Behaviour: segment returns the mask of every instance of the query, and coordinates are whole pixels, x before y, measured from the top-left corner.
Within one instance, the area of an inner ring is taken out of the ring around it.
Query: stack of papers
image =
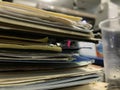
[[[69,62],[75,59],[76,58],[72,58],[72,54],[66,54],[62,53],[63,48],[60,45],[56,44],[60,42],[58,41],[68,40],[66,39],[81,40],[90,41],[95,42],[96,40],[91,30],[92,26],[91,24],[85,23],[82,22],[82,17],[77,17],[63,14],[52,12],[47,11],[40,9],[34,8],[29,6],[18,4],[7,2],[0,2],[0,47],[1,51],[0,56],[1,57],[0,60],[1,62],[4,61],[10,62],[23,61],[27,62],[28,61],[32,62],[30,61],[36,62],[34,61],[45,62]]]
[[[0,80],[1,84],[0,85],[0,89],[13,90],[20,90],[22,89],[29,90],[27,89],[32,90],[37,90],[35,89],[43,90],[54,89],[66,87],[78,85],[82,85],[95,82],[99,80],[99,75],[98,75],[94,72],[98,72],[97,70],[93,71],[89,70],[89,72],[87,67],[83,68],[70,69],[64,70],[57,70],[41,71],[27,71],[23,72],[25,71],[9,72],[1,72],[0,75]]]
[[[78,67],[80,66],[84,66],[93,63],[93,60],[80,57],[74,53],[73,54],[73,50],[77,49],[74,46],[71,50],[69,46],[71,45],[70,41],[73,40],[79,40],[83,41],[96,42],[97,40],[95,39],[91,29],[92,25],[86,22],[82,22],[82,17],[78,17],[57,13],[43,10],[20,4],[18,4],[7,2],[0,2],[0,72],[0,80],[1,84],[0,85],[0,89],[16,90],[16,89],[20,90],[22,89],[27,90],[41,89],[39,90],[53,89],[77,85],[87,84],[91,82],[97,81],[99,78],[99,74],[98,76],[95,72],[85,71]],[[67,45],[67,49],[62,42],[63,42],[68,40]],[[64,51],[65,49],[67,53]],[[70,50],[70,52],[68,51],[67,50]]]
[[[92,26],[93,25],[91,25],[87,23],[82,22],[82,18],[80,17],[71,16],[63,14],[56,13],[52,12],[46,11],[39,9],[28,6],[17,4],[9,3],[5,2],[1,2],[0,5],[0,23],[1,23],[0,27],[6,30],[11,30],[11,32],[14,31],[29,32],[46,35],[48,36],[49,35],[53,37],[68,38],[82,40],[92,41],[96,41],[94,37],[94,36],[90,30]],[[14,38],[16,37],[9,36],[10,39]],[[3,37],[5,38],[5,36],[0,36]]]

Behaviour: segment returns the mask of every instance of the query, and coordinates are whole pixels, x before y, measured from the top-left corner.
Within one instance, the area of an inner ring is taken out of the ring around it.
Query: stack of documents
[[[68,38],[81,40],[94,41],[95,41],[94,36],[90,30],[92,26],[93,25],[87,24],[89,23],[82,22],[82,18],[81,17],[77,17],[68,15],[51,12],[35,8],[28,6],[17,4],[5,2],[1,2],[0,5],[0,28],[2,28],[6,30],[14,31],[25,32],[30,32],[38,34],[45,35],[53,37]],[[8,38],[12,38],[14,37],[10,37]]]
[[[1,84],[0,85],[0,89],[4,88],[10,90],[19,89],[17,90],[25,89],[23,90],[29,89],[27,90],[41,89],[39,90],[53,89],[63,87],[73,86],[76,85],[87,84],[91,82],[96,81],[100,78],[99,77],[95,72],[90,72],[82,70],[80,67],[78,71],[78,66],[81,66],[90,64],[94,61],[92,60],[88,60],[86,59],[86,61],[82,60],[76,55],[73,53],[67,52],[69,53],[65,53],[65,49],[62,45],[64,44],[60,43],[65,40],[68,40],[68,48],[69,46],[69,40],[79,40],[83,41],[96,42],[97,40],[95,39],[93,34],[91,30],[92,26],[92,25],[86,22],[83,22],[81,17],[77,17],[58,13],[43,10],[24,5],[7,2],[0,2],[0,72],[0,80]],[[81,64],[76,64],[81,61],[83,63]]]
[[[99,71],[98,70],[94,70],[92,67],[92,71],[91,69],[90,71],[88,67],[83,67],[85,68],[79,68],[69,69],[65,70],[65,69],[60,70],[38,71],[18,71],[14,72],[16,71],[8,72],[0,72],[0,89],[11,90],[37,90],[35,89],[44,90],[55,89],[60,88],[67,87],[71,86],[82,85],[95,82],[99,80],[99,75],[95,74]]]
[[[26,62],[27,61],[31,61],[36,62],[34,61],[45,62],[53,62],[55,61],[60,62],[64,62],[73,60],[75,59],[71,57],[71,54],[64,54],[60,52],[62,52],[62,48],[60,45],[56,44],[61,40],[72,39],[77,40],[94,41],[92,42],[96,41],[92,32],[90,29],[92,28],[92,25],[84,22],[82,22],[82,18],[58,13],[47,11],[40,9],[34,8],[32,7],[19,4],[12,3],[6,2],[0,2],[0,49],[0,57],[1,57],[0,61],[21,61],[21,60]]]

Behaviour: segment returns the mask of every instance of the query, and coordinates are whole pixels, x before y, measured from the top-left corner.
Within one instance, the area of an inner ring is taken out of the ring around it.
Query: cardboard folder
[[[5,49],[17,49],[30,50],[39,50],[48,51],[52,51],[61,52],[62,50],[62,48],[57,46],[41,45],[24,45],[10,44],[0,43],[0,48]]]

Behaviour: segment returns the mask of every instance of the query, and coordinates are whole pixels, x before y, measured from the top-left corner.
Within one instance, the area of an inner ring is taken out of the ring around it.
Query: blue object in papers
[[[71,62],[78,64],[79,66],[83,66],[88,65],[94,63],[94,59],[91,59],[83,56],[77,55],[75,55],[72,57],[76,59]]]
[[[83,61],[90,61],[94,59],[84,56],[82,56],[78,55],[80,56],[75,55],[72,57],[76,59],[72,61],[74,62],[78,62]]]
[[[90,60],[93,59],[96,61],[94,63],[97,65],[104,66],[103,62],[103,58],[90,56],[81,56],[85,58],[89,58]]]

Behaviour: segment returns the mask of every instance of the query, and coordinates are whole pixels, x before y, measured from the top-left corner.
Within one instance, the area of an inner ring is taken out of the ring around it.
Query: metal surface
[[[112,0],[110,1],[116,4],[116,5],[120,6],[120,0]]]
[[[13,2],[17,3],[28,4],[26,5],[34,6],[35,7],[38,2],[42,2],[52,5],[66,7],[67,8],[80,10],[92,13],[96,12],[95,11],[97,6],[100,4],[101,0],[13,0]]]
[[[76,0],[76,6],[78,9],[79,10],[80,10],[88,12],[93,13],[97,10],[96,9],[100,3],[102,1],[100,0]]]
[[[34,6],[35,7],[38,2],[42,2],[52,5],[61,6],[69,8],[73,8],[73,0],[13,0],[13,2],[18,3],[26,4],[32,6]]]

